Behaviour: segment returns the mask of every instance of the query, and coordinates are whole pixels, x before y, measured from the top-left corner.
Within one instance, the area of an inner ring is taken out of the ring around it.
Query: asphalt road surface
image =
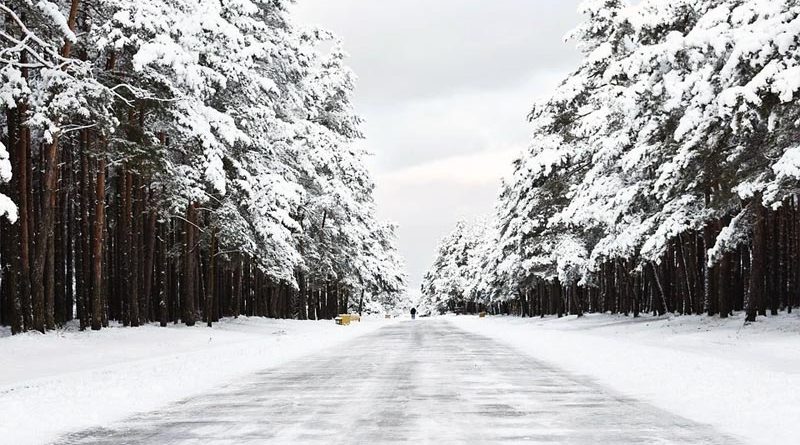
[[[339,350],[318,354],[255,374],[200,397],[192,398],[159,411],[140,415],[104,428],[83,431],[64,438],[58,444],[372,444],[387,443],[500,444],[513,443],[576,444],[731,444],[737,442],[710,428],[618,394],[517,352],[488,338],[468,333],[443,320],[424,319],[397,323],[351,341]]]

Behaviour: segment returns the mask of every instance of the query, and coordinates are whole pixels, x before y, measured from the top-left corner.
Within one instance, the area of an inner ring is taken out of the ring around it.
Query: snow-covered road
[[[76,433],[57,442],[71,444],[101,444],[276,443],[381,443],[404,442],[441,443],[512,443],[623,444],[631,443],[730,444],[736,442],[712,429],[618,394],[521,354],[493,340],[467,332],[440,318],[395,323],[344,344],[337,352],[319,353],[248,377],[200,397],[191,398],[159,411],[138,416],[105,428]]]

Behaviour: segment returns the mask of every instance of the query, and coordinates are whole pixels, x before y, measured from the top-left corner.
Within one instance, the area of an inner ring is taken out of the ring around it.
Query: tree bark
[[[128,219],[128,225],[129,231],[126,235],[128,243],[127,247],[128,261],[129,294],[130,322],[131,326],[136,327],[140,325],[141,313],[141,307],[139,283],[140,272],[139,269],[141,251],[140,246],[141,217],[138,212],[138,202],[134,203],[137,197],[138,181],[134,179],[134,174],[128,169],[126,182],[127,206],[125,214]]]
[[[731,267],[731,253],[726,252],[720,260],[718,267],[718,283],[717,287],[718,295],[718,307],[720,318],[727,318],[730,313],[729,295],[730,293]]]
[[[188,326],[193,326],[195,323],[195,303],[196,283],[196,257],[195,246],[196,242],[195,238],[196,216],[196,204],[190,203],[187,207],[185,238],[184,277],[182,307],[184,323]]]
[[[92,288],[92,317],[91,324],[92,330],[100,330],[103,324],[104,318],[103,289],[104,289],[103,272],[103,252],[105,228],[105,196],[106,162],[105,158],[102,154],[97,164],[97,174],[95,190],[95,211],[94,230],[92,244],[92,269],[93,273]]]
[[[143,274],[143,293],[142,297],[148,302],[152,300],[153,294],[153,277],[155,266],[156,242],[158,237],[157,218],[157,211],[152,207],[148,213],[147,228],[145,235],[147,239],[146,254],[147,256],[145,260]]]
[[[215,272],[216,254],[216,231],[212,226],[211,231],[210,240],[207,284],[205,302],[205,315],[208,327],[212,327],[213,320],[214,294],[216,289],[215,280],[216,270]]]
[[[19,103],[18,108],[18,113],[20,124],[16,147],[18,164],[17,173],[19,212],[19,218],[18,222],[20,250],[19,255],[19,291],[24,325],[27,330],[33,328],[32,309],[30,254],[31,239],[30,202],[30,193],[29,186],[30,182],[28,166],[30,162],[28,155],[30,151],[30,130],[21,124],[27,113],[27,103]],[[27,70],[23,70],[23,76],[27,78]],[[24,53],[21,61],[26,62]]]
[[[765,253],[766,244],[765,209],[762,204],[760,193],[753,198],[752,204],[755,208],[755,218],[753,236],[751,268],[750,271],[750,283],[746,305],[746,321],[750,322],[754,322],[764,298],[765,271],[763,262]]]
[[[53,136],[53,141],[46,145],[45,158],[45,171],[42,181],[42,208],[37,239],[34,249],[34,258],[32,274],[33,296],[33,328],[41,332],[45,332],[47,322],[45,286],[46,279],[45,274],[45,268],[49,243],[47,239],[53,235],[53,225],[56,185],[58,169],[57,151],[58,143],[58,136]]]

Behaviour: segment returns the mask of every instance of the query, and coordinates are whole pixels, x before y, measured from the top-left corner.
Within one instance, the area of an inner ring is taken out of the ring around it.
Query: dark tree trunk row
[[[489,306],[488,311],[523,316],[535,316],[594,313],[611,313],[637,316],[644,311],[659,315],[668,313],[718,315],[724,319],[734,311],[745,311],[747,320],[754,321],[757,316],[775,315],[782,311],[791,311],[800,306],[800,197],[786,199],[778,209],[765,208],[756,196],[750,204],[753,218],[752,233],[748,240],[733,250],[724,252],[714,264],[709,265],[707,253],[730,218],[710,223],[700,231],[684,233],[669,241],[666,251],[659,260],[633,268],[634,261],[614,259],[601,264],[592,284],[588,286],[538,280],[531,285],[520,288],[513,299]],[[472,312],[475,307],[462,301],[461,306]],[[459,304],[453,301],[451,311]]]
[[[170,322],[192,325],[199,319],[210,325],[221,318],[244,315],[285,318],[331,319],[355,304],[341,284],[332,279],[314,280],[304,272],[296,272],[299,289],[287,283],[274,281],[258,267],[258,260],[238,252],[228,252],[220,245],[208,215],[197,203],[186,204],[186,215],[170,215],[161,207],[156,186],[137,170],[135,159],[112,167],[105,158],[106,141],[88,129],[60,138],[55,165],[48,164],[53,146],[29,147],[26,129],[19,124],[16,114],[21,110],[12,110],[7,117],[10,128],[2,143],[17,148],[12,159],[15,174],[11,183],[3,185],[3,191],[19,204],[20,219],[13,224],[4,219],[0,223],[0,324],[11,326],[13,332],[54,329],[76,318],[81,329],[100,329],[113,320],[132,326],[153,322],[166,326]],[[41,176],[31,181],[28,154],[47,167]]]

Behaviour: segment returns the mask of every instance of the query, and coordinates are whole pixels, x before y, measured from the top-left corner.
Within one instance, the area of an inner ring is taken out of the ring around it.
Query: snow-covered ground
[[[331,321],[299,321],[239,318],[222,321],[210,329],[200,325],[190,328],[181,325],[164,328],[152,325],[135,328],[113,328],[95,332],[80,332],[72,327],[45,335],[32,333],[8,338],[7,331],[0,331],[0,433],[3,443],[19,445],[46,443],[67,432],[105,424],[138,413],[153,410],[172,402],[202,393],[258,370],[278,365],[314,352],[334,347],[356,337],[373,331],[394,321],[372,318],[346,326],[337,326]]]
[[[592,379],[609,388],[744,439],[746,443],[777,445],[795,443],[800,431],[800,351],[800,314],[784,315],[744,326],[741,314],[727,320],[705,317],[644,317],[637,319],[607,315],[537,319],[454,316],[446,318],[456,326],[500,341],[545,362]],[[213,328],[175,326],[107,329],[99,332],[78,332],[73,328],[44,335],[32,333],[8,338],[0,330],[0,435],[4,443],[29,444],[48,442],[67,432],[108,424],[140,412],[147,412],[240,379],[258,370],[270,367],[325,349],[330,350],[353,338],[394,322],[375,318],[347,327],[335,326],[331,321],[309,322],[242,318],[220,322]]]
[[[638,318],[604,315],[589,315],[579,319],[575,317],[535,319],[508,317],[490,317],[448,316],[449,320],[461,328],[498,340],[540,360],[592,379],[623,394],[629,395],[695,421],[713,425],[723,432],[741,437],[748,443],[771,445],[796,443],[800,437],[800,359],[800,315],[794,314],[762,319],[754,324],[743,326],[743,316],[739,314],[727,320],[702,316],[682,317]]]

